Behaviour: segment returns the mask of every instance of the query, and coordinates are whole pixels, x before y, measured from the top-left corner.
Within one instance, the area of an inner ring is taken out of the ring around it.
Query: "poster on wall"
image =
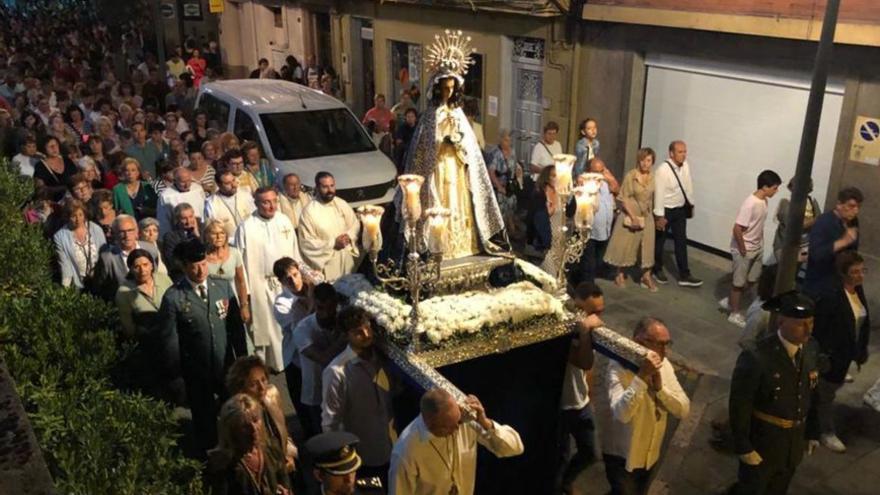
[[[880,166],[880,118],[874,118],[863,116],[858,116],[855,125],[850,153],[850,160],[871,165]]]
[[[202,20],[202,13],[201,0],[183,0],[182,5],[182,12],[184,20]]]

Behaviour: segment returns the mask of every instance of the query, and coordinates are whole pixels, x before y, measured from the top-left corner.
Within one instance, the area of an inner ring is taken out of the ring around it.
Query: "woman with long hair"
[[[241,393],[230,398],[221,408],[218,421],[218,433],[219,441],[217,447],[209,452],[208,471],[214,473],[214,479],[212,492],[216,495],[239,495],[243,494],[268,495],[291,495],[289,478],[285,465],[284,453],[278,450],[268,438],[267,427],[264,422],[264,411],[260,403],[249,395]]]
[[[276,386],[269,382],[270,373],[268,368],[259,356],[253,355],[237,359],[228,370],[226,378],[226,389],[231,394],[245,393],[263,406],[263,422],[266,427],[267,440],[273,444],[277,450],[285,453],[285,461],[287,472],[294,471],[297,454],[297,448],[288,432],[282,406],[280,393]]]

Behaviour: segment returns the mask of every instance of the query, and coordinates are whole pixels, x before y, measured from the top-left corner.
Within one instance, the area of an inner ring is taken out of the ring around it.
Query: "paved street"
[[[673,278],[654,295],[631,281],[621,290],[609,282],[599,282],[606,294],[606,311],[604,319],[609,326],[624,333],[629,333],[641,316],[650,315],[664,319],[671,330],[674,343],[672,358],[695,371],[679,373],[692,401],[690,419],[674,426],[669,433],[674,439],[668,447],[652,490],[654,494],[691,495],[711,495],[723,493],[735,481],[737,461],[732,452],[711,446],[712,431],[711,421],[726,418],[730,376],[738,354],[737,340],[740,330],[728,323],[717,308],[717,300],[724,296],[729,287],[728,261],[716,256],[692,249],[689,253],[694,274],[706,282],[700,289],[679,288]],[[880,415],[862,404],[862,394],[880,374],[880,348],[875,337],[871,350],[874,355],[860,373],[853,372],[856,381],[845,386],[838,395],[837,422],[838,433],[848,448],[846,454],[835,454],[821,447],[816,454],[802,462],[789,493],[800,495],[839,494],[846,495],[875,494],[880,483]],[[579,480],[578,487],[586,494],[605,494],[608,488],[600,463],[593,466]],[[674,266],[670,259],[666,266]]]

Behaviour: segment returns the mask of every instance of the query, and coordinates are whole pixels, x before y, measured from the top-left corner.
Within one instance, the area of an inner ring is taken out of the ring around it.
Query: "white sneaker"
[[[731,313],[727,319],[728,322],[740,328],[745,328],[746,324],[746,321],[742,314],[738,313]]]
[[[724,298],[718,301],[718,304],[721,309],[726,312],[730,312],[729,299],[729,297],[724,297]]]
[[[846,447],[840,439],[834,434],[822,434],[820,437],[820,443],[825,447],[833,452],[838,453],[843,453],[846,451]]]
[[[854,377],[849,373],[847,373],[845,377],[845,383],[853,383],[854,381]]]

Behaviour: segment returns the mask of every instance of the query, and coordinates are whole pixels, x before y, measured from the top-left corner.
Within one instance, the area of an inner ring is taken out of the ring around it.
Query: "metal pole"
[[[819,44],[815,60],[812,80],[801,141],[785,232],[782,252],[779,262],[775,290],[776,294],[794,289],[800,249],[800,241],[803,230],[803,222],[810,182],[821,115],[839,8],[840,0],[828,0]]]

